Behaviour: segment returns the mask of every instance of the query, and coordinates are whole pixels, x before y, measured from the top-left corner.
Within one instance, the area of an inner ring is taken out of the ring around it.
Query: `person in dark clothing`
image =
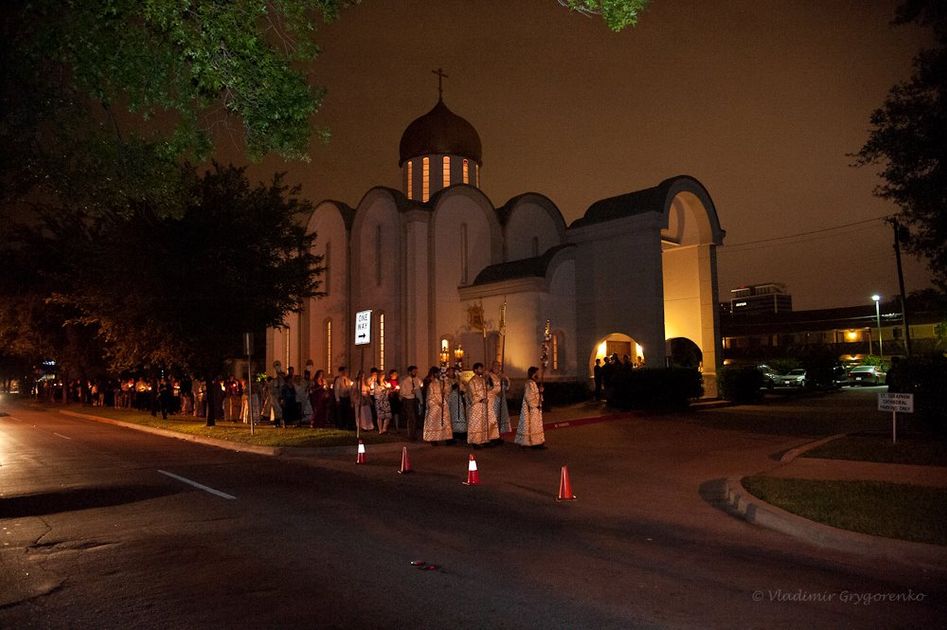
[[[597,401],[601,400],[603,384],[602,381],[602,374],[603,368],[600,359],[596,358],[593,370],[594,386],[594,399]]]
[[[158,393],[159,405],[163,419],[167,419],[169,413],[173,413],[173,396],[172,385],[170,381],[166,379],[163,379],[160,384]]]

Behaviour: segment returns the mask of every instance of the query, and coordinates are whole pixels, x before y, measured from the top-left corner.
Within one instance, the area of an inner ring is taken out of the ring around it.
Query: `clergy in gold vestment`
[[[451,415],[448,399],[450,391],[450,382],[445,378],[441,378],[439,369],[433,366],[429,372],[426,399],[426,412],[422,440],[429,442],[436,443],[440,441],[450,441],[453,437]]]
[[[468,429],[467,440],[469,444],[479,446],[499,437],[499,433],[496,423],[496,416],[490,412],[488,404],[488,396],[491,391],[495,394],[499,391],[500,386],[498,382],[494,384],[493,391],[488,389],[486,380],[483,374],[483,364],[477,362],[473,367],[474,375],[467,384],[467,409]],[[492,415],[494,421],[490,421]]]
[[[542,416],[541,399],[538,382],[538,368],[530,367],[528,371],[528,379],[526,383],[516,436],[515,443],[524,447],[528,446],[536,448],[544,447],[544,430]]]

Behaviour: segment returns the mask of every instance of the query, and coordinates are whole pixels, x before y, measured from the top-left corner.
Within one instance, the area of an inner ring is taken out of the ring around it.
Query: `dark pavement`
[[[476,452],[483,485],[465,487],[467,448],[418,445],[410,450],[416,474],[397,475],[400,453],[368,453],[368,465],[354,466],[354,454],[293,461],[223,451],[24,407],[13,407],[0,422],[0,627],[472,627],[598,628],[659,627],[942,627],[947,615],[947,574],[825,550],[734,518],[721,509],[720,480],[771,468],[782,452],[818,436],[885,423],[870,391],[846,391],[834,395],[668,416],[636,417],[549,432],[547,451],[523,451],[511,445]],[[559,505],[554,499],[561,464],[568,464],[578,501]],[[914,597],[915,601],[864,601],[867,596]],[[420,572],[408,563],[423,559],[438,569]],[[199,484],[233,499],[190,485],[180,478]]]

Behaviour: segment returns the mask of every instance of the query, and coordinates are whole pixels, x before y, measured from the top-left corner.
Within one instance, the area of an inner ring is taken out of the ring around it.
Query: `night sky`
[[[316,34],[324,52],[312,67],[313,83],[328,88],[328,97],[314,124],[331,128],[331,143],[311,147],[311,164],[285,163],[273,157],[252,168],[258,178],[283,169],[313,202],[334,198],[354,206],[372,185],[399,187],[398,144],[405,126],[434,106],[437,96],[435,68],[445,68],[444,103],[475,126],[483,143],[482,189],[497,207],[521,192],[537,191],[553,199],[569,224],[598,199],[652,186],[669,176],[688,173],[704,183],[714,200],[727,238],[719,256],[720,298],[727,299],[731,288],[750,283],[786,282],[797,310],[869,303],[872,292],[893,297],[897,287],[890,228],[879,220],[798,238],[756,242],[864,221],[892,213],[894,206],[871,195],[878,179],[873,168],[851,169],[851,156],[867,139],[869,117],[892,84],[909,76],[911,58],[925,41],[921,29],[889,25],[898,2],[844,0],[654,0],[637,27],[612,34],[601,20],[568,13],[553,0],[368,0]],[[929,286],[923,265],[908,257],[907,291]]]

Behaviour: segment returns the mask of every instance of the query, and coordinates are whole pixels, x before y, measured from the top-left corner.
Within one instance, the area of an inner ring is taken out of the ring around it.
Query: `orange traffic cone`
[[[464,482],[464,485],[480,485],[479,470],[478,472],[477,463],[473,454],[469,455],[467,480]]]
[[[557,501],[569,501],[576,500],[575,494],[573,494],[567,466],[562,466],[561,468],[560,483]]]
[[[357,453],[356,464],[366,464],[366,451],[365,446],[362,440],[359,440]]]
[[[401,462],[401,466],[397,473],[404,474],[413,472],[407,450],[407,447],[403,447],[402,454]]]

